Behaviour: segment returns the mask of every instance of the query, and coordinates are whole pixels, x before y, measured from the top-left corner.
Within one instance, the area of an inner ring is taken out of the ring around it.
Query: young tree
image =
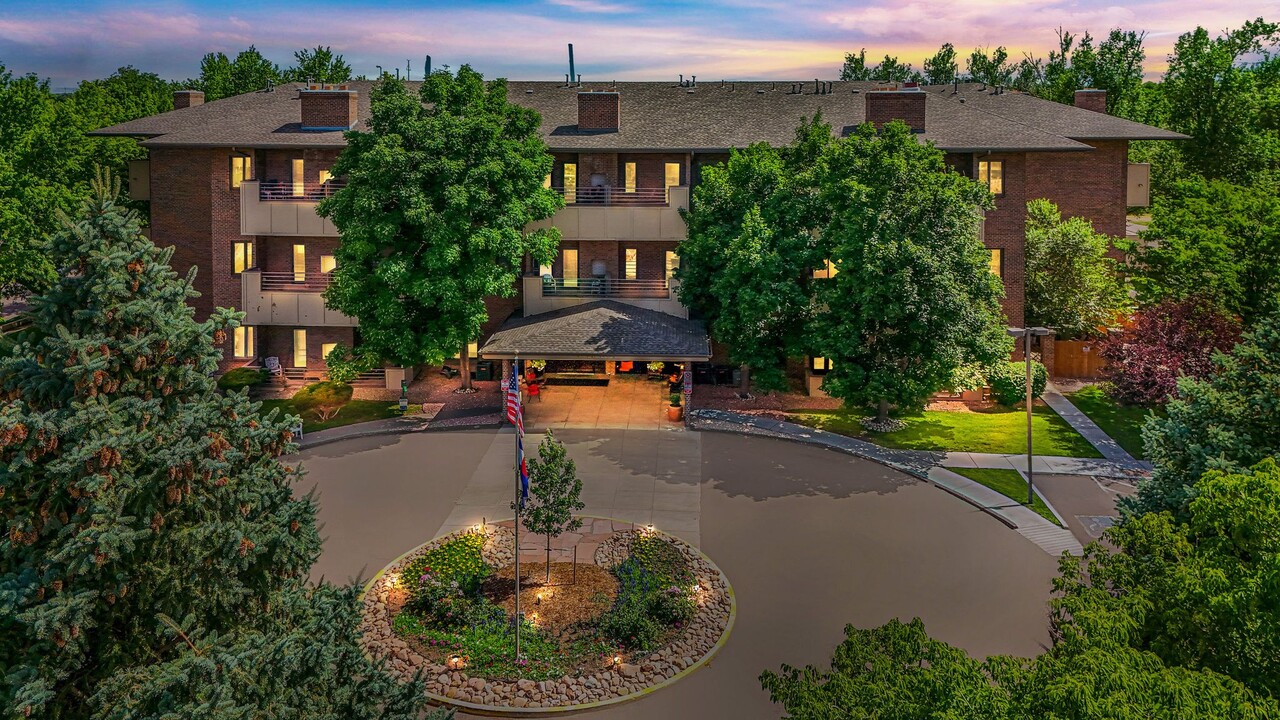
[[[385,705],[397,719],[418,713],[417,688],[402,692],[359,652],[350,620],[341,636],[302,638],[294,630],[305,618],[280,616],[312,600],[303,583],[320,547],[313,500],[292,495],[298,473],[277,458],[293,450],[288,419],[261,415],[245,393],[219,394],[213,380],[225,328],[238,322],[236,314],[221,309],[202,325],[193,321],[191,279],[178,279],[168,263],[173,249],[159,250],[141,234],[137,215],[116,203],[118,186],[100,176],[80,213],[52,238],[47,253],[59,270],[56,284],[32,301],[32,326],[13,354],[0,358],[0,517],[4,525],[0,548],[0,651],[4,672],[0,703],[17,717],[127,717],[112,698],[131,703],[137,678],[163,678],[190,697],[192,709],[215,695],[237,696],[229,682],[246,686],[239,712],[250,715],[316,716],[333,707],[336,715],[365,717]],[[287,636],[300,665],[257,664],[253,652],[271,655]],[[305,692],[281,696],[279,679]],[[200,679],[177,674],[178,668],[199,669]],[[341,612],[356,613],[350,593]],[[214,656],[235,661],[216,668]],[[156,707],[171,702],[155,693]]]
[[[949,84],[958,78],[958,57],[954,46],[950,43],[944,43],[936,53],[925,60],[923,66],[924,81],[928,84]]]
[[[1002,295],[1000,280],[989,271],[989,254],[977,237],[982,210],[992,206],[991,194],[982,186],[945,168],[941,151],[918,142],[907,126],[895,121],[877,131],[868,124],[830,147],[817,166],[819,203],[830,211],[818,234],[818,249],[838,270],[831,278],[815,283],[817,312],[810,337],[815,351],[833,362],[822,389],[854,407],[878,406],[877,421],[884,426],[890,404],[905,408],[918,407],[949,381],[957,367],[974,361],[988,366],[1007,358],[1012,346],[999,302]]]
[[[283,72],[282,80],[293,82],[339,83],[351,81],[351,66],[346,63],[342,54],[334,53],[329,46],[318,46],[313,49],[302,49],[294,53],[295,65]]]
[[[1082,88],[1093,88],[1107,91],[1107,112],[1131,117],[1143,77],[1142,66],[1145,56],[1143,45],[1145,33],[1115,29],[1094,48],[1094,38],[1086,31],[1081,38],[1058,28],[1059,48],[1049,53],[1047,62],[1028,56],[1019,65],[1017,86],[1024,91],[1065,104],[1073,104],[1075,91]]]
[[[206,54],[202,60],[200,78],[188,82],[188,86],[203,91],[207,102],[264,89],[269,82],[279,82],[281,78],[280,68],[265,58],[253,45],[242,51],[232,60],[222,52]]]
[[[577,476],[575,463],[569,458],[563,444],[555,439],[549,430],[540,445],[538,457],[529,461],[529,491],[530,499],[522,514],[523,524],[533,533],[546,536],[546,580],[550,582],[551,539],[562,534],[579,529],[583,524],[581,518],[574,518],[574,513],[584,509],[585,505],[580,499],[583,484]]]
[[[1136,496],[1122,500],[1120,506],[1128,515],[1169,510],[1177,519],[1185,518],[1189,502],[1196,496],[1196,481],[1209,470],[1241,471],[1280,453],[1280,424],[1275,422],[1276,401],[1280,396],[1280,316],[1272,316],[1258,323],[1230,352],[1216,355],[1216,373],[1205,379],[1181,378],[1178,382],[1178,397],[1167,405],[1167,417],[1149,419],[1143,431],[1145,455],[1155,465],[1151,478],[1139,484]]]
[[[1107,335],[1099,344],[1098,355],[1108,362],[1102,372],[1109,384],[1107,392],[1115,399],[1130,405],[1159,405],[1177,395],[1179,378],[1208,378],[1215,370],[1215,353],[1231,350],[1241,334],[1239,324],[1221,312],[1213,303],[1200,296],[1179,301],[1166,301],[1138,312],[1129,326],[1118,332]]]
[[[1128,294],[1118,275],[1115,261],[1107,255],[1111,244],[1109,237],[1094,230],[1090,221],[1079,216],[1063,220],[1057,206],[1047,200],[1037,199],[1027,203],[1026,235],[1026,314],[1028,324],[1054,328],[1060,337],[1071,338],[1092,336],[1113,325],[1128,307]]]
[[[967,69],[968,79],[973,82],[979,82],[991,86],[1009,87],[1012,83],[1015,71],[1015,67],[1008,62],[1008,53],[1005,47],[1001,46],[990,52],[982,48],[974,49],[967,61]]]
[[[867,81],[872,79],[871,75],[874,68],[866,64],[866,49],[863,47],[857,55],[850,53],[846,53],[840,76],[840,81]]]
[[[1200,295],[1211,288],[1214,300],[1227,312],[1241,317],[1246,326],[1280,308],[1280,201],[1273,187],[1247,187],[1192,175],[1174,183],[1155,199],[1150,226],[1142,234],[1143,242],[1129,247],[1135,259],[1135,283],[1141,302],[1152,303],[1165,298],[1178,299]]]
[[[331,219],[344,237],[336,251],[337,267],[325,296],[328,305],[360,320],[363,352],[404,365],[438,364],[461,349],[463,389],[470,389],[468,344],[476,340],[487,317],[485,297],[513,295],[525,255],[540,263],[551,262],[560,234],[554,227],[525,232],[527,224],[549,217],[564,204],[560,195],[542,185],[554,162],[539,134],[539,114],[508,101],[505,80],[487,82],[467,65],[455,74],[435,72],[414,96],[401,81],[385,77],[373,90],[369,130],[347,132],[348,143],[332,172],[346,178],[347,184],[319,206],[318,213]]]

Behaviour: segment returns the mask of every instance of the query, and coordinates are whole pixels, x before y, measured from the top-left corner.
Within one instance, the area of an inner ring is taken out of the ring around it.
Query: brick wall
[[[1027,154],[981,154],[980,160],[1003,161],[1004,194],[995,198],[996,209],[987,213],[984,231],[984,245],[989,248],[1000,248],[1003,252],[1005,298],[1001,303],[1009,323],[1021,326],[1024,319],[1023,311],[1025,300],[1025,256],[1026,174]]]
[[[1084,89],[1075,91],[1074,96],[1074,106],[1096,112],[1105,113],[1107,96],[1105,90],[1093,89]]]
[[[354,91],[316,91],[302,90],[299,95],[302,128],[350,128],[357,120],[358,93]]]
[[[620,277],[620,251],[618,247],[619,243],[615,241],[579,241],[578,245],[579,253],[579,278],[585,278],[592,277],[592,260],[604,260],[606,267],[606,272],[609,277],[616,278]]]
[[[203,104],[205,100],[205,96],[204,92],[196,90],[180,90],[174,92],[173,98],[174,110],[183,109]]]
[[[270,150],[262,152],[259,157],[260,166],[256,171],[256,178],[264,180],[286,182],[292,181],[292,160],[301,157],[304,161],[305,180],[310,183],[318,182],[320,170],[331,170],[337,159],[339,151],[332,149],[307,149],[305,150]]]
[[[916,132],[925,132],[927,92],[919,91],[870,91],[865,94],[865,106],[866,120],[878,128],[894,120],[901,120]]]
[[[617,130],[620,126],[620,94],[611,92],[579,92],[577,96],[578,106],[578,130]]]
[[[333,255],[340,242],[339,238],[299,237],[259,237],[257,245],[259,267],[266,272],[293,272],[293,245],[302,244],[306,246],[305,268],[306,274],[320,274],[320,256]]]
[[[619,187],[625,183],[625,163],[636,162],[636,184],[638,188],[665,188],[665,167],[667,163],[679,163],[681,167],[681,184],[688,184],[690,174],[687,154],[681,153],[623,153],[617,155],[617,167],[616,174]]]
[[[1083,152],[1031,153],[1027,155],[1027,199],[1046,198],[1057,204],[1064,217],[1084,217],[1091,220],[1096,230],[1115,237],[1124,237],[1126,230],[1126,205],[1128,154],[1128,141],[1089,141],[1096,150]]]
[[[577,187],[592,187],[592,175],[603,175],[608,185],[613,186],[621,185],[619,173],[618,157],[616,153],[580,153],[577,158]]]
[[[660,280],[665,279],[665,251],[678,249],[678,242],[673,241],[665,242],[644,241],[629,244],[637,248],[637,279]],[[619,263],[624,262],[623,248],[619,247]]]
[[[290,326],[260,326],[257,331],[257,352],[259,356],[266,357],[274,356],[279,358],[282,366],[286,368],[293,367],[293,330],[298,328]],[[315,326],[303,328],[307,331],[307,368],[321,368],[325,366],[322,349],[325,343],[341,343],[348,347],[352,347],[354,340],[354,329],[349,327],[332,327]]]

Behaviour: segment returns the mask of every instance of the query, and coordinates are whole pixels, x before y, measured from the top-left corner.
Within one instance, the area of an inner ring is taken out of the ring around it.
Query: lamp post
[[[1034,505],[1034,488],[1032,460],[1033,456],[1032,433],[1032,407],[1033,395],[1032,390],[1031,337],[1036,336],[1043,336],[1051,334],[1052,330],[1042,327],[1033,327],[1025,328],[1009,327],[1006,332],[1011,336],[1017,338],[1024,338],[1024,354],[1026,373],[1026,394],[1025,398],[1027,426],[1027,463],[1028,499],[1026,504],[1030,507]]]

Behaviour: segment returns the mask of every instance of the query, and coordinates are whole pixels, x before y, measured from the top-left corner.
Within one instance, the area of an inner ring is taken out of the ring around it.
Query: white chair
[[[295,441],[301,441],[304,439],[303,426],[301,419],[299,419],[298,423],[290,429],[290,430],[294,437]]]

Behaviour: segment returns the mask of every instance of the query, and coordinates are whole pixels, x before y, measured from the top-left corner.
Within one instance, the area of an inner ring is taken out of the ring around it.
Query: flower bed
[[[544,563],[522,563],[521,606],[523,613],[520,660],[515,660],[512,610],[514,603],[514,542],[510,525],[450,534],[425,545],[394,562],[366,588],[363,629],[365,649],[407,678],[423,669],[428,695],[463,707],[536,708],[579,708],[583,705],[619,701],[670,679],[706,660],[727,632],[733,611],[732,595],[724,576],[698,551],[675,537],[614,522],[614,529],[585,563],[552,563],[549,584]]]

